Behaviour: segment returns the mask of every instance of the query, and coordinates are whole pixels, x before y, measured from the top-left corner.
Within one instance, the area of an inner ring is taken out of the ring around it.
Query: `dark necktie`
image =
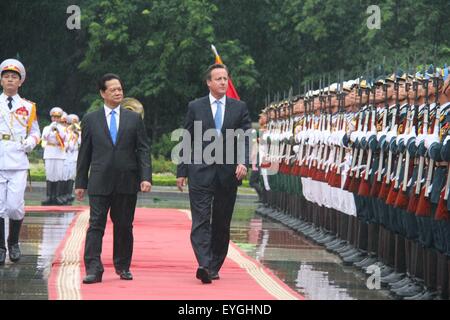
[[[8,106],[11,111],[13,107],[12,103],[13,99],[10,95],[7,99],[8,101]]]

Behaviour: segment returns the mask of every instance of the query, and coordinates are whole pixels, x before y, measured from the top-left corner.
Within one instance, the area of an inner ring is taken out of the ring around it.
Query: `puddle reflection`
[[[366,285],[366,277],[355,268],[343,266],[339,257],[326,251],[323,246],[319,246],[281,224],[260,217],[254,214],[249,220],[233,220],[231,238],[241,249],[267,267],[284,282],[308,299],[315,300],[381,300],[390,299],[387,290],[369,290]],[[241,207],[240,210],[249,210]]]
[[[62,240],[75,214],[76,213],[39,213],[27,212],[21,231],[20,240],[22,255],[20,262],[16,263],[11,263],[8,257],[5,265],[0,267],[0,299],[5,300],[48,300],[47,281],[55,251]],[[8,218],[5,222],[5,230],[8,231]]]

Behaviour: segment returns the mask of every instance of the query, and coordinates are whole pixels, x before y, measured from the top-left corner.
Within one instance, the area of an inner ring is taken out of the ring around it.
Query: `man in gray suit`
[[[219,271],[227,255],[230,236],[230,225],[236,199],[237,189],[246,175],[249,164],[249,140],[236,135],[236,130],[242,129],[241,133],[247,133],[251,128],[251,122],[246,104],[240,101],[226,97],[229,73],[227,67],[218,63],[209,67],[206,73],[206,83],[210,91],[209,95],[189,103],[184,126],[192,138],[191,145],[196,141],[201,141],[201,152],[210,150],[212,142],[217,146],[222,146],[222,152],[212,152],[213,161],[187,162],[182,160],[177,169],[177,186],[182,192],[188,178],[189,184],[189,192],[192,215],[191,241],[199,266],[197,270],[196,277],[204,283],[209,283],[213,280],[219,279]],[[210,141],[203,141],[204,134],[213,130],[215,138]],[[238,147],[245,147],[244,156],[239,159]],[[201,132],[193,129],[200,124]],[[195,160],[197,153],[190,159]]]

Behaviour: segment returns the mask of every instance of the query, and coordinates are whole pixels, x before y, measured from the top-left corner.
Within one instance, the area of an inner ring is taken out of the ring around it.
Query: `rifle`
[[[430,157],[429,159],[427,175],[424,188],[423,187],[417,208],[416,213],[417,216],[431,216],[431,206],[429,197],[431,189],[430,187],[434,170],[434,160]],[[439,95],[437,78],[435,76],[433,79],[433,85],[435,89],[435,108],[436,112],[434,121],[433,132],[432,134],[439,140],[439,128],[440,116]]]
[[[370,89],[368,83],[368,78],[367,76],[366,85],[367,104],[361,111],[361,117],[364,117],[364,125],[361,129],[359,136],[358,134],[359,140],[359,155],[357,159],[358,161],[356,168],[354,166],[351,170],[356,172],[353,175],[352,180],[350,184],[349,191],[357,194],[359,189],[360,181],[361,177],[360,176],[360,172],[362,167],[362,163],[364,155],[364,146],[362,145],[362,141],[366,134],[368,130],[370,114],[369,106],[370,100]],[[362,99],[361,101],[361,107],[362,105]],[[362,93],[361,96],[362,98]]]
[[[348,191],[350,192],[352,188],[352,183],[355,175],[353,169],[355,168],[359,149],[354,143],[352,147],[353,148],[352,153],[352,161],[348,176],[347,175],[346,180],[344,186],[344,190]],[[362,130],[362,124],[363,116],[362,103],[363,105],[362,98],[362,94],[361,81],[359,81],[358,87],[359,105],[359,109],[357,126],[355,129],[354,136],[357,137]],[[356,138],[355,141],[356,143]]]
[[[446,183],[444,189],[441,193],[437,208],[436,210],[435,219],[440,221],[443,220],[449,220],[448,201],[449,192],[450,188],[450,163],[448,163],[447,168],[447,176]],[[438,86],[441,79],[439,77],[438,79]],[[437,97],[436,100],[439,101],[439,97]],[[441,139],[443,138],[442,136]]]
[[[371,197],[378,198],[381,190],[382,181],[383,175],[383,171],[384,157],[385,149],[381,146],[380,151],[378,168],[375,181],[374,182],[371,189],[370,194]],[[384,100],[384,108],[382,111],[382,125],[380,133],[377,138],[379,142],[386,138],[386,134],[385,131],[387,127],[387,123],[389,111],[389,107],[387,93],[388,85],[384,80],[383,84]]]
[[[408,111],[409,115],[407,120],[408,122],[407,128],[405,130],[407,133],[404,139],[406,150],[405,149],[406,154],[404,174],[402,183],[401,190],[398,195],[394,205],[397,208],[402,209],[406,209],[408,205],[407,187],[409,175],[410,157],[411,156],[408,150],[408,146],[411,140],[411,139],[415,138],[415,132],[410,133],[413,129],[415,115],[416,105],[417,99],[414,105],[410,107],[409,95],[410,83],[408,82],[404,85],[406,86],[407,102],[408,108],[411,108]],[[416,100],[417,98],[417,91],[416,93]]]
[[[395,175],[394,182],[391,186],[386,200],[386,204],[389,205],[394,206],[399,192],[400,184],[400,178],[403,161],[404,152],[400,152],[398,156],[397,163],[396,173]],[[399,85],[397,74],[395,74],[395,79],[394,86],[396,93],[396,109],[398,113],[398,120],[401,121],[400,116],[401,116],[400,109],[401,108],[399,98],[399,91],[400,83]],[[400,123],[400,128],[398,128],[398,134],[400,135],[398,138],[398,144],[403,143],[401,140],[404,136],[406,127],[409,127],[409,122],[405,125],[403,120],[403,123]],[[409,109],[408,108],[406,119],[409,119],[410,115]]]
[[[393,154],[391,149],[389,147],[388,156],[387,167],[386,171],[385,178],[381,186],[378,198],[386,202],[387,200],[390,189],[391,177],[392,162]],[[389,146],[390,141],[388,138],[390,137],[391,139],[397,135],[397,113],[398,109],[396,104],[393,108],[390,129],[386,137],[386,142]]]
[[[334,180],[332,185],[337,188],[342,188],[342,163],[344,156],[345,148],[342,144],[342,140],[347,133],[347,120],[345,116],[345,109],[346,103],[345,99],[347,97],[342,89],[344,83],[340,83],[340,90],[337,90],[338,106],[339,113],[338,118],[338,132],[342,132],[338,136],[338,141],[340,145],[338,146],[339,150],[339,154],[336,165],[336,172]],[[349,183],[347,186],[347,191],[350,183],[350,179],[347,179],[346,182],[349,181]]]
[[[425,161],[425,155],[420,155],[419,162],[418,177],[417,177],[415,193],[415,199],[417,206],[413,208],[414,213],[419,216],[428,216],[431,210],[429,201],[425,198],[426,187],[421,188],[423,174]],[[428,86],[429,81],[426,76],[421,85],[425,88],[425,106],[423,120],[422,135],[428,135],[428,124],[430,113],[429,97],[429,93]],[[425,64],[424,66],[424,76],[426,75]],[[420,143],[424,145],[424,140]]]
[[[372,76],[373,82],[371,88],[373,96],[373,100],[371,105],[370,103],[370,126],[369,133],[366,137],[366,139],[368,150],[367,159],[363,181],[359,184],[358,195],[363,196],[370,196],[370,184],[369,179],[372,161],[372,156],[373,152],[372,148],[370,148],[369,144],[369,140],[376,139],[376,110],[375,106],[376,98],[376,91],[375,82],[373,78],[373,73]],[[370,89],[368,92],[369,101],[370,99]]]

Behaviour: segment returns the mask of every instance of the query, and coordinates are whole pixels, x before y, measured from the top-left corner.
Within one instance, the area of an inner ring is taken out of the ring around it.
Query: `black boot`
[[[9,223],[9,234],[7,242],[8,242],[8,249],[10,260],[13,262],[17,262],[20,260],[21,254],[19,244],[19,238],[21,227],[23,220],[11,220],[10,218]]]
[[[46,192],[47,198],[43,201],[40,203],[44,206],[52,205],[54,201],[52,198],[52,182],[48,181],[46,181],[47,183]]]
[[[66,202],[63,196],[64,194],[64,181],[59,181],[57,182],[56,183],[56,200],[55,198],[56,205],[65,205],[66,203]]]
[[[73,194],[74,180],[69,180],[68,183],[68,195],[69,193],[68,202],[71,204],[75,199],[75,198]]]
[[[60,181],[61,185],[62,183],[61,190],[61,194],[59,196],[61,200],[62,200],[64,204],[68,204],[69,200],[68,181]]]
[[[5,264],[6,256],[5,236],[5,223],[4,218],[0,218],[0,265],[4,265]]]

